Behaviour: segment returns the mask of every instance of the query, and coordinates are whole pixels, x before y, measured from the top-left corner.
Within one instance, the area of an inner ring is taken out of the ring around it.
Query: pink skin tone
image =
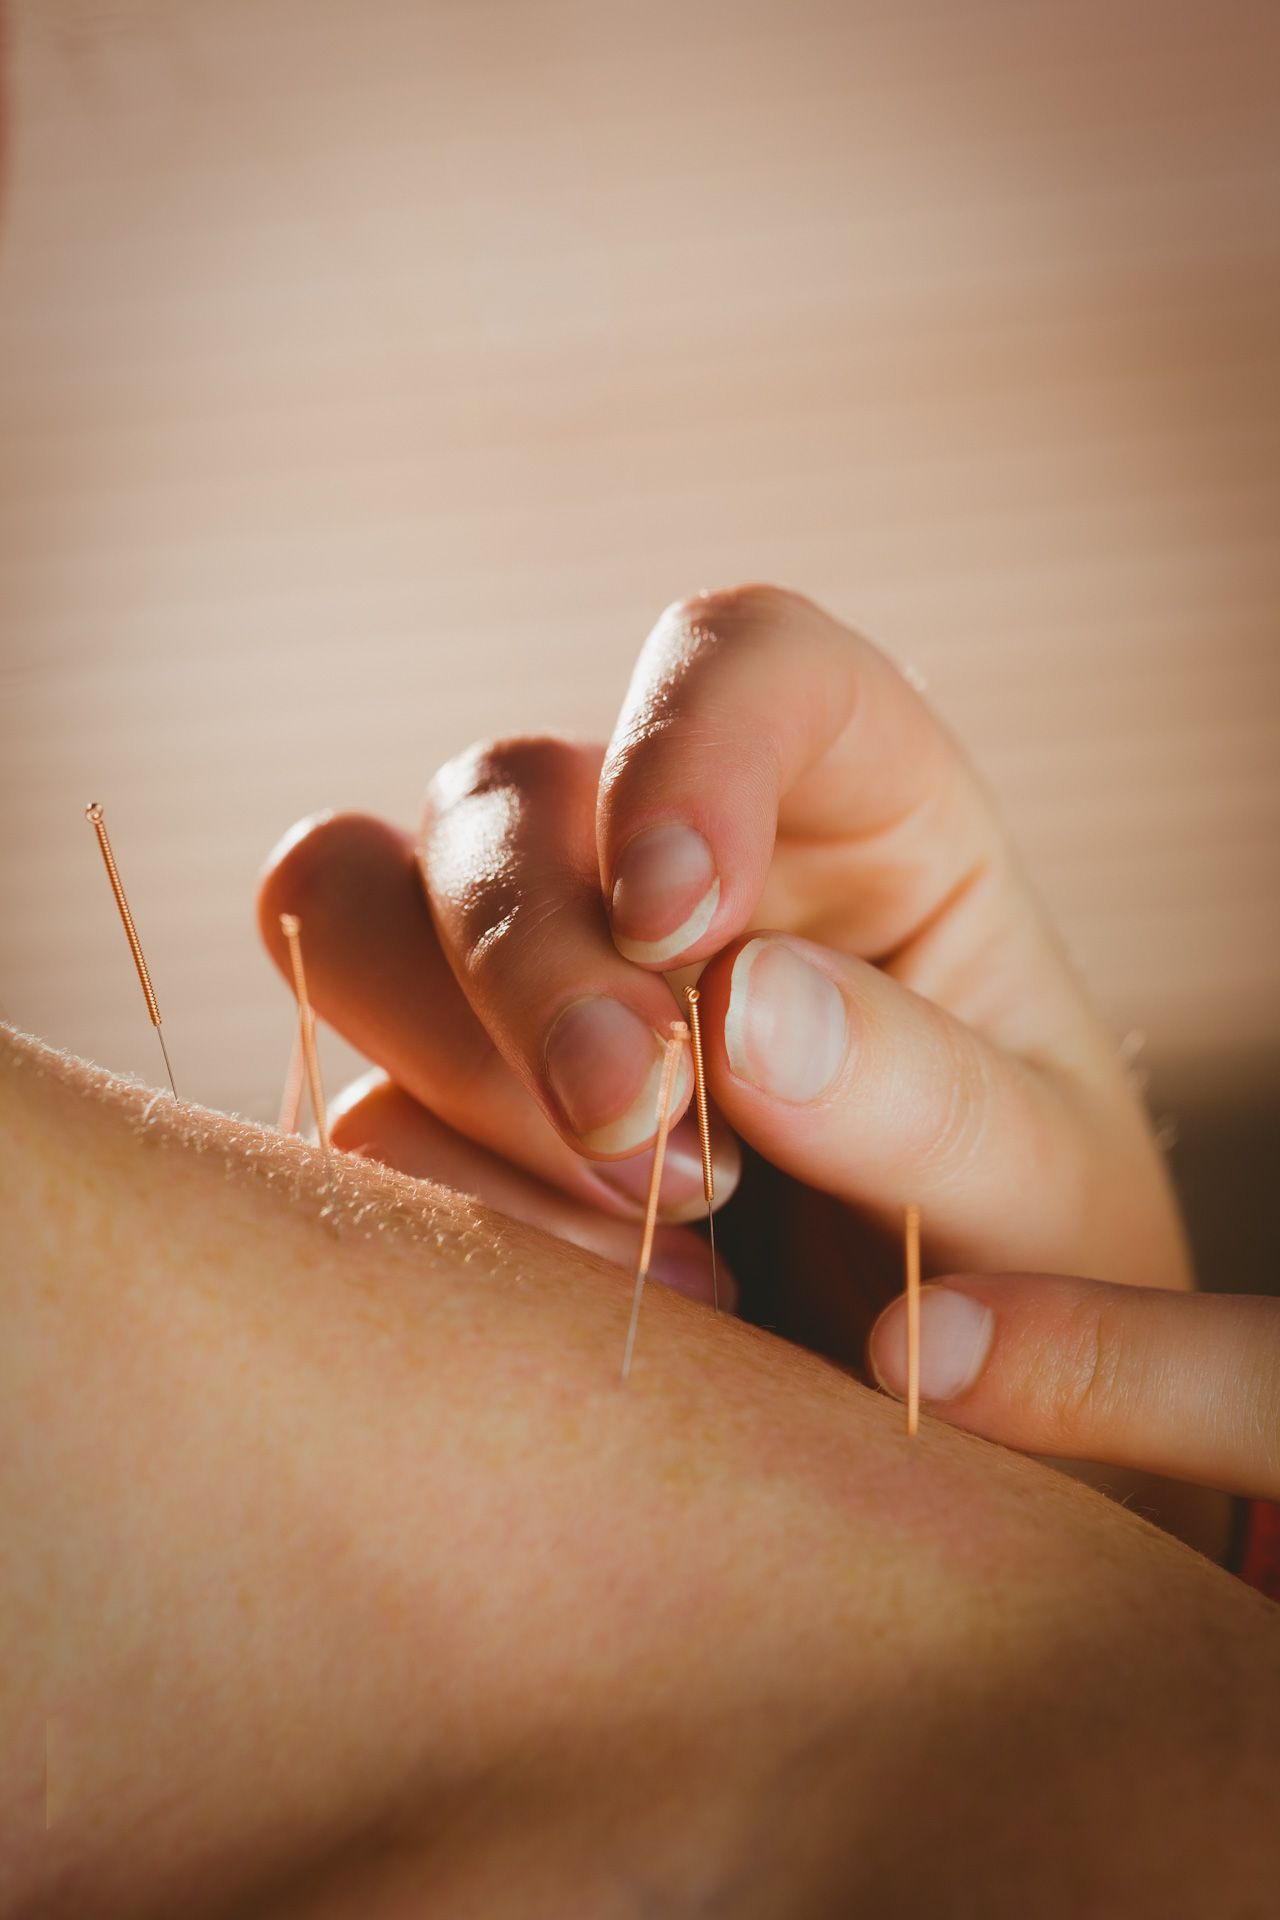
[[[1055,1276],[953,1276],[922,1290],[920,1391],[925,1404],[950,1423],[1034,1453],[1140,1467],[1236,1494],[1280,1500],[1280,1299],[1244,1296],[1197,1296]],[[906,1387],[906,1310],[901,1300],[888,1307],[872,1331],[868,1353],[876,1378],[899,1396]]]
[[[8,1254],[0,1279],[0,1645],[0,1915],[93,1920],[195,1913],[381,1920],[422,1912],[511,1920],[576,1913],[628,1920],[646,1903],[679,1920],[716,1910],[755,1920],[867,1911],[980,1909],[989,1920],[1074,1920],[1083,1884],[1099,1913],[1234,1914],[1274,1878],[1279,1690],[1275,1609],[1138,1518],[1054,1472],[928,1420],[909,1442],[895,1404],[784,1341],[655,1287],[629,1386],[616,1377],[631,1288],[618,1269],[450,1191],[129,1085],[0,1032],[0,1195]]]
[[[262,927],[278,961],[273,917],[328,902],[315,994],[323,1014],[457,1132],[594,1207],[610,1164],[643,1163],[656,1126],[656,1063],[677,986],[699,971],[709,1090],[722,1121],[792,1183],[774,1194],[784,1253],[767,1307],[771,1324],[857,1367],[872,1320],[896,1289],[902,1209],[922,1207],[926,1271],[1050,1270],[1186,1290],[1192,1275],[1165,1169],[1111,1038],[1064,959],[981,783],[934,715],[886,656],[806,600],[775,588],[748,587],[700,596],[667,609],[646,643],[607,747],[533,738],[482,743],[443,768],[430,785],[412,876],[404,839],[393,857],[398,882],[379,893],[378,958],[356,949],[347,930],[366,912],[367,870],[350,859],[350,840],[396,829],[322,821],[275,858],[263,883]],[[1225,1538],[1225,1509],[1119,1476],[1116,1483],[1212,1551]],[[698,1218],[697,1193],[671,1190],[665,1215],[676,1225]],[[716,1187],[729,1197],[737,1166]]]

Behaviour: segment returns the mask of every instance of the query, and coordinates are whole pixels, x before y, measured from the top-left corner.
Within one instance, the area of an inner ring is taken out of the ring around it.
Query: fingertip
[[[721,1312],[737,1314],[739,1291],[736,1280],[723,1261],[718,1262],[714,1277],[706,1241],[684,1229],[668,1229],[659,1235],[647,1277],[672,1290],[709,1306],[714,1303]]]
[[[707,1204],[700,1129],[691,1107],[676,1119],[669,1132],[660,1192],[659,1219],[668,1224],[690,1225],[704,1218]],[[592,1160],[589,1172],[606,1186],[611,1197],[621,1198],[632,1217],[641,1217],[648,1198],[652,1169],[652,1155],[644,1152],[616,1160]],[[741,1177],[742,1160],[736,1137],[722,1124],[712,1123],[712,1182],[715,1208],[722,1206],[735,1193]]]
[[[661,1097],[665,1086],[671,1127],[678,1125],[693,1092],[693,1072],[681,1048],[672,1082],[666,1080],[667,1038],[633,1007],[609,995],[587,994],[570,1001],[555,1017],[543,1043],[542,1073],[551,1097],[548,1113],[578,1152],[603,1161],[624,1160],[644,1150],[654,1139],[660,1122]]]
[[[349,1084],[328,1102],[327,1127],[331,1146],[339,1150],[382,1159],[381,1143],[389,1121],[394,1126],[407,1099],[383,1070],[375,1067]]]
[[[726,1060],[735,1079],[788,1106],[811,1106],[821,1101],[844,1072],[852,1040],[847,998],[830,974],[815,963],[820,949],[776,935],[760,934],[743,943],[735,956],[723,1029]]]
[[[995,1314],[984,1301],[951,1287],[931,1283],[920,1289],[919,1376],[921,1400],[941,1408],[967,1394],[976,1385],[989,1359],[995,1332]],[[908,1366],[906,1297],[901,1295],[882,1312],[867,1340],[868,1364],[879,1385],[899,1399],[906,1396]]]
[[[260,869],[257,896],[258,925],[264,941],[271,953],[283,953],[284,948],[279,923],[281,912],[297,911],[306,890],[309,876],[315,866],[317,841],[334,818],[333,810],[325,809],[303,817],[287,830],[269,851]]]
[[[281,959],[285,951],[278,924],[281,912],[294,912],[306,922],[313,907],[324,908],[353,884],[366,884],[371,873],[386,874],[412,861],[411,839],[400,829],[378,817],[357,812],[325,809],[304,817],[291,827],[269,852],[260,874],[257,901],[258,924],[264,942],[271,953]]]
[[[334,809],[322,809],[301,818],[278,839],[263,861],[261,871],[261,885],[267,885],[297,847],[319,828],[334,818]]]

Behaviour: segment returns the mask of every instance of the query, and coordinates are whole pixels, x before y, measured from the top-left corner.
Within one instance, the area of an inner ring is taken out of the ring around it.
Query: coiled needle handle
[[[713,1289],[713,1306],[718,1313],[718,1279],[715,1235],[713,1158],[699,1010],[700,993],[698,987],[690,986],[685,991],[691,1034],[691,1047],[695,1088],[695,1098],[706,1202]]]
[[[621,1380],[625,1383],[629,1378],[636,1337],[641,1302],[652,1254],[663,1168],[669,1132],[678,1058],[682,1044],[689,1038],[690,1030],[684,1021],[672,1021],[665,1047],[658,1103],[658,1126],[654,1149],[641,1247],[637,1264],[629,1322],[621,1370]]]

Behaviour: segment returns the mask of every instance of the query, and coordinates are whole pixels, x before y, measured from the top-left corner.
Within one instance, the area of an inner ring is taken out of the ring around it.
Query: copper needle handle
[[[327,1151],[329,1145],[326,1107],[315,1040],[315,1023],[309,999],[300,941],[301,922],[297,915],[285,913],[279,916],[279,924],[288,944],[299,1016],[299,1035],[305,1061],[314,1118],[321,1147]]]
[[[665,1048],[658,1104],[658,1122],[641,1247],[637,1266],[630,1318],[620,1378],[625,1382],[629,1376],[641,1301],[652,1253],[662,1174],[670,1125],[676,1066],[681,1045],[689,1038],[690,1029],[683,1021],[673,1021]]]
[[[176,1101],[176,1086],[162,1030],[162,1020],[141,944],[123,886],[105,824],[102,805],[95,802],[85,807],[85,816],[95,831],[109,881],[135,965],[150,1019],[157,1035],[172,1093]]]
[[[718,1280],[714,1212],[714,1177],[711,1136],[699,1009],[700,991],[695,985],[684,990],[689,1014],[697,1118],[709,1232],[714,1308],[718,1313]]]
[[[85,816],[93,827],[97,837],[109,880],[132,954],[152,1024],[158,1027],[161,1023],[161,1017],[141,945],[116,863],[104,821],[102,805],[95,802],[86,807]]]
[[[905,1220],[905,1261],[906,1275],[908,1372],[907,1391],[907,1433],[912,1436],[918,1432],[920,1391],[920,1210],[915,1204],[907,1206]]]

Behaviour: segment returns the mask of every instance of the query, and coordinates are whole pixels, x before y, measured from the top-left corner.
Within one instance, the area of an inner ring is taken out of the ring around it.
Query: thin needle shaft
[[[713,1289],[713,1306],[718,1313],[718,1281],[715,1233],[713,1160],[699,1011],[700,991],[695,985],[684,990],[689,1014],[697,1118],[703,1170],[704,1193],[706,1201]]]
[[[278,1130],[284,1133],[293,1133],[297,1131],[301,1106],[305,1068],[305,1052],[302,1042],[302,1016],[299,1012],[277,1123]]]
[[[161,1023],[156,1021],[154,1028],[160,1047],[173,1098],[177,1099],[174,1078]]]
[[[304,1057],[313,1113],[321,1147],[327,1151],[329,1147],[326,1107],[315,1040],[315,1022],[309,1000],[300,944],[301,922],[295,914],[281,914],[280,925],[289,946],[294,985],[299,1012],[299,1037]]]
[[[135,965],[150,1019],[157,1034],[173,1098],[177,1101],[176,1086],[163,1035],[161,1017],[140,941],[119,873],[105,824],[101,804],[94,802],[85,807],[85,817],[94,828],[108,877]]]
[[[640,1254],[637,1265],[630,1317],[620,1377],[624,1383],[629,1377],[638,1324],[640,1306],[652,1253],[661,1180],[671,1117],[671,1110],[677,1060],[682,1043],[690,1037],[687,1023],[672,1021],[665,1050],[658,1104],[658,1124]]]
[[[918,1432],[920,1387],[920,1211],[918,1206],[912,1204],[906,1208],[905,1227],[905,1248],[907,1320],[908,1378],[907,1405],[907,1433],[912,1436]]]

